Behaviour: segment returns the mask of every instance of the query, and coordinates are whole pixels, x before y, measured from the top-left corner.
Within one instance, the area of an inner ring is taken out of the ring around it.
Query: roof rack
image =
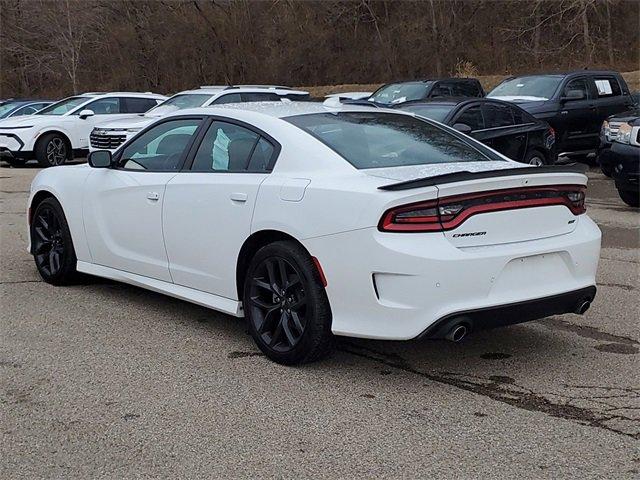
[[[225,89],[229,87],[228,85],[204,85],[197,88],[204,89]]]
[[[226,87],[227,91],[228,89],[247,88],[254,88],[275,89],[292,89],[292,87],[280,85],[234,85]]]

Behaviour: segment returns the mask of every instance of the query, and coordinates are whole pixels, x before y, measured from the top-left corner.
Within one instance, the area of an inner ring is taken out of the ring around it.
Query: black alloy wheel
[[[57,285],[69,283],[75,274],[76,258],[68,226],[60,205],[56,200],[49,198],[40,203],[34,212],[31,223],[31,247],[37,269],[44,280]]]
[[[266,345],[278,352],[290,352],[299,342],[305,332],[307,303],[304,289],[301,280],[301,275],[291,263],[284,258],[278,257],[267,257],[257,266],[251,279],[250,298],[252,313],[251,317],[256,330]]]
[[[64,163],[67,157],[67,150],[66,145],[63,139],[59,137],[54,137],[46,144],[46,153],[47,159],[50,165],[55,166],[60,165]]]
[[[293,241],[277,241],[259,249],[251,261],[244,282],[243,305],[249,331],[257,345],[267,357],[281,364],[292,365],[314,361],[327,354],[331,350],[333,336],[331,332],[331,310],[324,286],[318,270],[313,260],[304,247]]]

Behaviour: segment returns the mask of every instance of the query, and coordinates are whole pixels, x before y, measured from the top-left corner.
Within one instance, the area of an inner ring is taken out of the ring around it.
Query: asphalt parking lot
[[[640,295],[639,212],[623,205],[610,181],[594,169],[589,173],[588,212],[604,232],[596,300],[585,316],[568,315],[473,335],[461,344],[427,341],[401,343],[340,339],[336,353],[327,361],[291,369],[264,359],[238,319],[137,288],[98,279],[75,287],[57,288],[42,282],[26,249],[25,207],[30,181],[39,170],[33,167],[0,169],[0,478],[273,477],[510,478],[638,478],[640,474]]]

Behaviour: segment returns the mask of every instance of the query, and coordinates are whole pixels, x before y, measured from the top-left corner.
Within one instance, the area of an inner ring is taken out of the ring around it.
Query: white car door
[[[73,148],[84,149],[89,149],[89,137],[92,130],[97,125],[122,118],[131,117],[132,113],[127,113],[124,104],[124,99],[119,97],[107,97],[93,101],[68,116],[73,120],[73,126],[70,130],[73,132],[74,140],[72,138]],[[82,110],[91,110],[94,114],[90,116],[82,117],[79,115]]]
[[[269,173],[279,150],[275,142],[264,137],[261,133],[227,121],[213,120],[209,125],[197,149],[187,161],[190,168],[172,178],[167,185],[163,213],[163,226],[170,271],[174,283],[232,299],[237,299],[236,282],[236,262],[243,243],[250,234],[251,222],[259,186]]]
[[[171,281],[162,230],[162,212],[167,182],[177,175],[183,164],[189,146],[203,118],[181,117],[162,121],[137,137],[115,156],[115,168],[95,169],[87,179],[83,211],[86,234],[93,263],[169,282]]]

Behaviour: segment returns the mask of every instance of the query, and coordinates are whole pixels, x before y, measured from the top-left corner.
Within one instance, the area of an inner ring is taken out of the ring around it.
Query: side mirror
[[[97,150],[89,153],[88,158],[88,162],[91,167],[96,168],[110,168],[112,163],[112,155],[110,151],[106,150]]]
[[[80,111],[79,115],[81,119],[85,119],[91,116],[94,116],[95,114],[93,110],[87,109],[83,109],[85,110]]]
[[[560,100],[564,102],[568,101],[581,100],[586,99],[585,94],[583,90],[579,90],[575,89],[577,90],[570,90],[565,92],[565,94]]]
[[[454,129],[460,132],[465,134],[469,134],[472,132],[472,128],[468,125],[463,123],[455,123],[453,126]]]

